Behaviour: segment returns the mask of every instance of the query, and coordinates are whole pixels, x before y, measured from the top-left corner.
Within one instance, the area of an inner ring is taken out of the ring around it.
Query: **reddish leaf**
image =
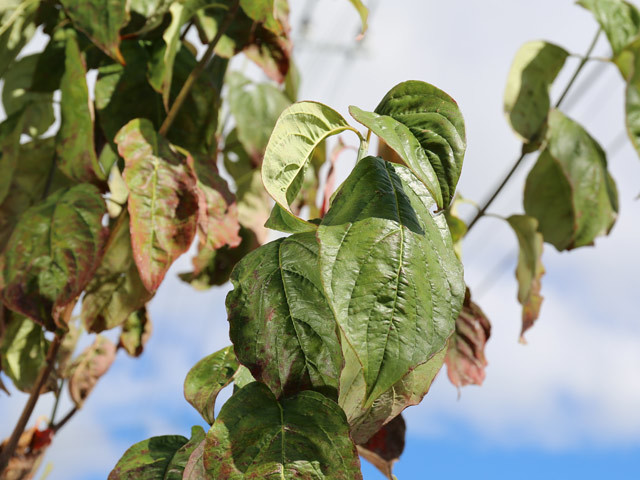
[[[72,188],[58,191],[42,202],[28,209],[22,216],[8,242],[4,254],[2,299],[7,307],[29,317],[51,330],[56,329],[56,323],[65,329],[65,319],[61,317],[67,306],[79,296],[93,275],[101,259],[106,232],[101,223],[107,209],[96,188],[86,183]]]
[[[453,384],[458,387],[470,384],[481,385],[485,377],[485,368],[487,364],[484,353],[484,347],[490,336],[491,327],[488,319],[479,307],[471,301],[470,291],[467,287],[463,307],[456,322],[456,330],[450,341],[446,359],[448,377]]]
[[[72,399],[78,408],[81,408],[84,402],[95,386],[100,377],[106,373],[115,359],[116,351],[116,346],[111,341],[104,337],[98,335],[93,344],[86,349],[74,362],[70,368],[72,373],[69,379],[69,392]]]
[[[173,261],[188,249],[192,242],[196,231],[198,200],[196,192],[196,180],[182,157],[173,150],[167,141],[157,135],[151,122],[145,119],[136,119],[131,121],[120,130],[115,139],[120,154],[125,160],[124,179],[130,192],[128,205],[133,253],[143,283],[150,292],[155,292]]]
[[[390,480],[393,480],[392,469],[394,463],[398,460],[404,449],[405,443],[405,439],[406,425],[402,415],[399,415],[385,425],[364,444],[357,447],[359,455],[367,460],[371,463]]]

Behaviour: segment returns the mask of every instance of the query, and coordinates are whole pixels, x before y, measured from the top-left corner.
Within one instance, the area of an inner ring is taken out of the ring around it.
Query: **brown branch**
[[[55,433],[65,425],[75,414],[78,410],[79,410],[77,406],[74,406],[65,416],[62,420],[55,424],[50,427],[53,431]]]
[[[189,75],[183,86],[171,107],[167,116],[163,122],[159,130],[159,135],[166,136],[169,130],[192,87],[195,82],[207,66],[214,54],[215,47],[222,36],[226,31],[230,25],[239,7],[239,0],[235,0],[233,4],[230,8],[222,24],[214,37],[210,43],[208,48],[203,57]]]

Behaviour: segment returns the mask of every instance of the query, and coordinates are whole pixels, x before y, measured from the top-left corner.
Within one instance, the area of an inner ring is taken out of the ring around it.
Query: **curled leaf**
[[[405,444],[406,425],[402,415],[399,415],[385,425],[364,444],[357,447],[359,455],[366,459],[371,463],[390,480],[394,479],[392,472],[393,465],[399,458],[403,452]]]
[[[80,409],[100,378],[106,373],[115,359],[117,349],[115,344],[103,336],[97,335],[93,344],[86,348],[73,363],[70,368],[71,374],[69,380],[69,393],[76,406]]]
[[[151,336],[152,328],[152,324],[145,306],[137,311],[129,315],[122,326],[122,330],[119,341],[119,345],[131,356],[137,357],[141,355],[147,342]]]
[[[189,441],[185,437],[178,435],[165,435],[150,438],[132,446],[125,452],[109,475],[107,480],[150,480],[165,479],[172,466],[172,461],[178,453]],[[182,478],[173,476],[172,480]]]

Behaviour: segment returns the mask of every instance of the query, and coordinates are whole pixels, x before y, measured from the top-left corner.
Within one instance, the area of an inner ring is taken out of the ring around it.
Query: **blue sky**
[[[540,319],[527,335],[528,345],[519,345],[520,314],[514,272],[517,255],[515,236],[501,219],[485,218],[469,236],[464,247],[465,278],[494,327],[487,349],[488,367],[484,386],[463,388],[460,399],[442,371],[422,405],[407,410],[408,446],[395,471],[400,480],[446,477],[544,479],[636,478],[640,476],[640,323],[638,303],[640,216],[640,160],[627,142],[618,147],[623,124],[623,84],[613,66],[590,61],[583,78],[592,79],[587,93],[567,97],[565,112],[581,122],[604,147],[616,147],[608,163],[620,191],[621,215],[610,236],[596,240],[596,247],[560,254],[547,245],[543,259],[547,272],[542,281],[543,305]],[[526,40],[547,39],[577,53],[584,53],[598,27],[588,13],[568,0],[502,0],[468,1],[402,0],[378,2],[366,38],[359,49],[346,56],[343,48],[352,45],[359,20],[346,0],[322,0],[314,11],[309,34],[297,43],[295,56],[303,77],[301,98],[322,101],[346,115],[349,104],[371,110],[390,87],[406,79],[426,80],[451,94],[458,102],[466,120],[468,149],[458,190],[466,197],[480,202],[517,157],[520,147],[502,115],[502,92],[513,54]],[[54,464],[49,480],[104,479],[128,445],[153,435],[176,433],[187,435],[191,425],[202,421],[182,397],[182,382],[188,370],[198,359],[229,344],[223,300],[228,287],[198,293],[176,279],[176,273],[189,269],[189,255],[181,257],[150,307],[155,331],[142,359],[133,360],[120,353],[114,365],[77,417],[60,432],[45,462]],[[498,214],[522,213],[522,182],[536,157],[529,158],[491,210]],[[25,399],[16,392],[12,397],[0,396],[0,438],[7,434]],[[572,57],[558,78],[555,99],[567,81],[578,60]],[[291,0],[294,35],[306,1]],[[36,408],[36,415],[49,415],[52,399],[44,398]],[[595,55],[608,56],[608,45],[601,37]],[[383,478],[365,463],[366,480]],[[339,173],[344,177],[349,171],[350,161],[345,154]],[[498,273],[495,281],[487,288],[486,277]],[[584,82],[577,81],[575,92],[584,91]],[[61,412],[71,405],[65,397]]]

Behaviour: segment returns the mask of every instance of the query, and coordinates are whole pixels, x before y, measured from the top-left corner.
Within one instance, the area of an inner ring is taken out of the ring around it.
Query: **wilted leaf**
[[[321,480],[361,480],[360,466],[355,446],[349,437],[345,415],[338,405],[317,392],[305,391],[291,397],[278,401],[267,387],[256,381],[239,390],[225,404],[206,437],[204,463],[207,474],[211,477],[219,480],[249,478],[277,478],[289,480],[307,478]]]
[[[451,382],[458,388],[469,384],[482,385],[486,374],[485,369],[487,363],[484,353],[486,343],[490,336],[491,328],[489,321],[480,308],[471,299],[471,291],[467,288],[463,307],[456,322],[456,330],[450,341],[446,359],[448,376]]]
[[[366,459],[371,463],[390,480],[394,480],[392,473],[393,464],[397,461],[403,452],[405,444],[406,425],[402,415],[399,415],[385,425],[364,444],[357,447],[359,455]]]
[[[45,366],[49,342],[45,339],[42,327],[28,318],[12,313],[7,320],[6,329],[0,343],[0,352],[3,371],[12,381],[16,388],[24,392],[31,392],[41,369]]]
[[[431,211],[436,204],[423,184],[406,168],[375,157],[366,157],[359,162],[335,196],[332,205],[319,226],[317,235],[320,245],[320,267],[325,291],[342,332],[363,368],[366,387],[365,409],[409,371],[428,360],[443,348],[454,329],[455,320],[462,305],[464,288],[461,265],[454,253],[450,235],[443,215],[432,216]]]
[[[66,42],[65,71],[61,83],[61,123],[56,142],[57,162],[59,168],[69,177],[80,182],[104,183],[108,172],[103,172],[99,164],[94,145],[94,130],[92,104],[89,98],[84,62],[82,58],[75,32],[68,29]]]
[[[145,306],[129,316],[122,326],[122,332],[119,341],[119,346],[123,347],[128,354],[132,356],[137,357],[141,355],[145,346],[151,335],[152,329],[152,324]]]
[[[124,179],[130,191],[128,205],[133,253],[143,283],[150,292],[154,293],[162,281],[166,272],[175,259],[188,249],[195,235],[198,201],[195,191],[195,179],[183,158],[171,149],[170,145],[156,133],[150,121],[142,118],[130,121],[116,136],[119,153],[125,160]]]
[[[64,336],[57,354],[55,375],[59,378],[67,378],[70,374],[69,368],[79,339],[83,331],[82,327],[77,325],[74,318],[68,324],[69,329]]]
[[[329,396],[336,393],[342,361],[340,347],[332,312],[325,297],[318,268],[318,245],[313,233],[304,233],[271,242],[250,253],[239,262],[232,274],[231,279],[234,289],[228,294],[226,302],[230,325],[230,335],[239,361],[249,369],[255,378],[267,384],[278,397],[307,389],[319,390]]]
[[[163,436],[153,437],[135,444],[128,449],[120,459],[115,467],[108,476],[108,480],[153,480],[164,479],[172,465],[172,460],[179,450],[188,443],[187,438],[179,435],[165,435]]]
[[[275,126],[266,150],[262,167],[262,175],[265,188],[270,195],[293,219],[297,221],[309,231],[315,231],[316,226],[300,219],[293,214],[290,206],[299,192],[303,181],[304,171],[308,166],[313,152],[318,145],[326,138],[346,130],[351,130],[360,135],[356,130],[352,128],[340,114],[327,106],[316,102],[300,102],[292,105],[285,110],[279,118]],[[300,130],[300,125],[305,125],[304,129]]]
[[[436,172],[430,162],[429,153],[421,145],[408,127],[402,123],[389,116],[364,111],[352,105],[348,110],[355,119],[381,138],[390,147],[396,152],[403,161],[422,182],[433,197],[440,208],[444,207],[442,191]]]
[[[533,142],[539,134],[545,123],[550,109],[550,89],[553,82],[562,68],[569,53],[559,46],[543,41],[526,42],[517,52],[510,69],[504,96],[504,110],[511,126],[520,139],[525,143]]]
[[[229,346],[204,358],[194,365],[187,375],[184,384],[184,397],[203,417],[211,425],[215,420],[214,412],[216,399],[221,390],[231,382],[239,367],[233,348]]]
[[[119,219],[112,231],[102,260],[92,279],[86,288],[86,293],[83,299],[81,315],[84,324],[89,332],[99,332],[113,328],[122,324],[148,301],[153,296],[145,289],[134,261],[129,230],[129,216],[125,213]]]
[[[432,85],[419,81],[407,81],[397,85],[390,90],[375,109],[376,114],[389,116],[408,127],[426,154],[437,176],[442,194],[442,200],[445,207],[449,204],[453,197],[462,167],[466,145],[466,138],[464,120],[456,102],[449,95]],[[421,172],[421,179],[428,177],[424,166],[415,166],[412,170]]]
[[[635,6],[630,2],[619,0],[578,0],[578,4],[591,11],[607,36],[615,57],[633,40],[640,30],[640,14]]]
[[[4,0],[0,6],[0,78],[4,77],[5,73],[18,54],[35,33],[36,29],[34,22],[36,11],[38,7],[38,2],[27,2],[23,0]]]
[[[614,183],[608,172],[605,153],[596,141],[578,124],[557,110],[551,110],[546,141],[547,145],[527,178],[524,196],[524,206],[527,214],[536,218],[539,223],[538,229],[543,236],[545,241],[552,244],[560,251],[593,244],[595,238],[600,235],[607,234],[612,227],[617,216],[618,204],[617,191]]]
[[[97,335],[93,344],[86,348],[74,362],[70,367],[71,374],[69,378],[69,393],[76,406],[80,409],[100,378],[106,373],[115,359],[117,349],[115,344],[103,336]]]
[[[53,93],[32,92],[31,88],[35,77],[35,71],[40,55],[36,54],[24,57],[14,62],[4,77],[4,83],[2,89],[2,101],[7,117],[22,110],[23,119],[22,131],[32,137],[36,137],[46,132],[55,120],[53,110]]]
[[[271,134],[280,115],[292,102],[279,90],[272,85],[265,83],[254,83],[238,72],[230,72],[227,77],[226,83],[229,89],[228,94],[228,103],[230,110],[236,121],[237,138],[251,158],[254,164],[259,165],[262,161]]]
[[[522,320],[521,341],[524,341],[524,334],[533,324],[538,317],[543,298],[540,294],[541,284],[541,278],[545,271],[541,261],[544,240],[542,235],[537,232],[538,224],[537,219],[523,215],[513,215],[506,219],[516,234],[520,248],[516,273],[519,285],[518,300],[523,306]]]
[[[96,188],[86,183],[72,188],[58,191],[23,213],[8,242],[4,254],[4,287],[2,298],[8,308],[30,317],[50,330],[55,330],[58,326],[65,328],[64,319],[60,317],[67,305],[78,297],[92,277],[101,259],[106,232],[101,223],[106,211],[104,203]]]
[[[87,35],[91,41],[108,55],[119,62],[125,63],[119,50],[120,40],[119,30],[129,22],[129,12],[127,8],[127,0],[61,0],[62,5],[75,27]]]

